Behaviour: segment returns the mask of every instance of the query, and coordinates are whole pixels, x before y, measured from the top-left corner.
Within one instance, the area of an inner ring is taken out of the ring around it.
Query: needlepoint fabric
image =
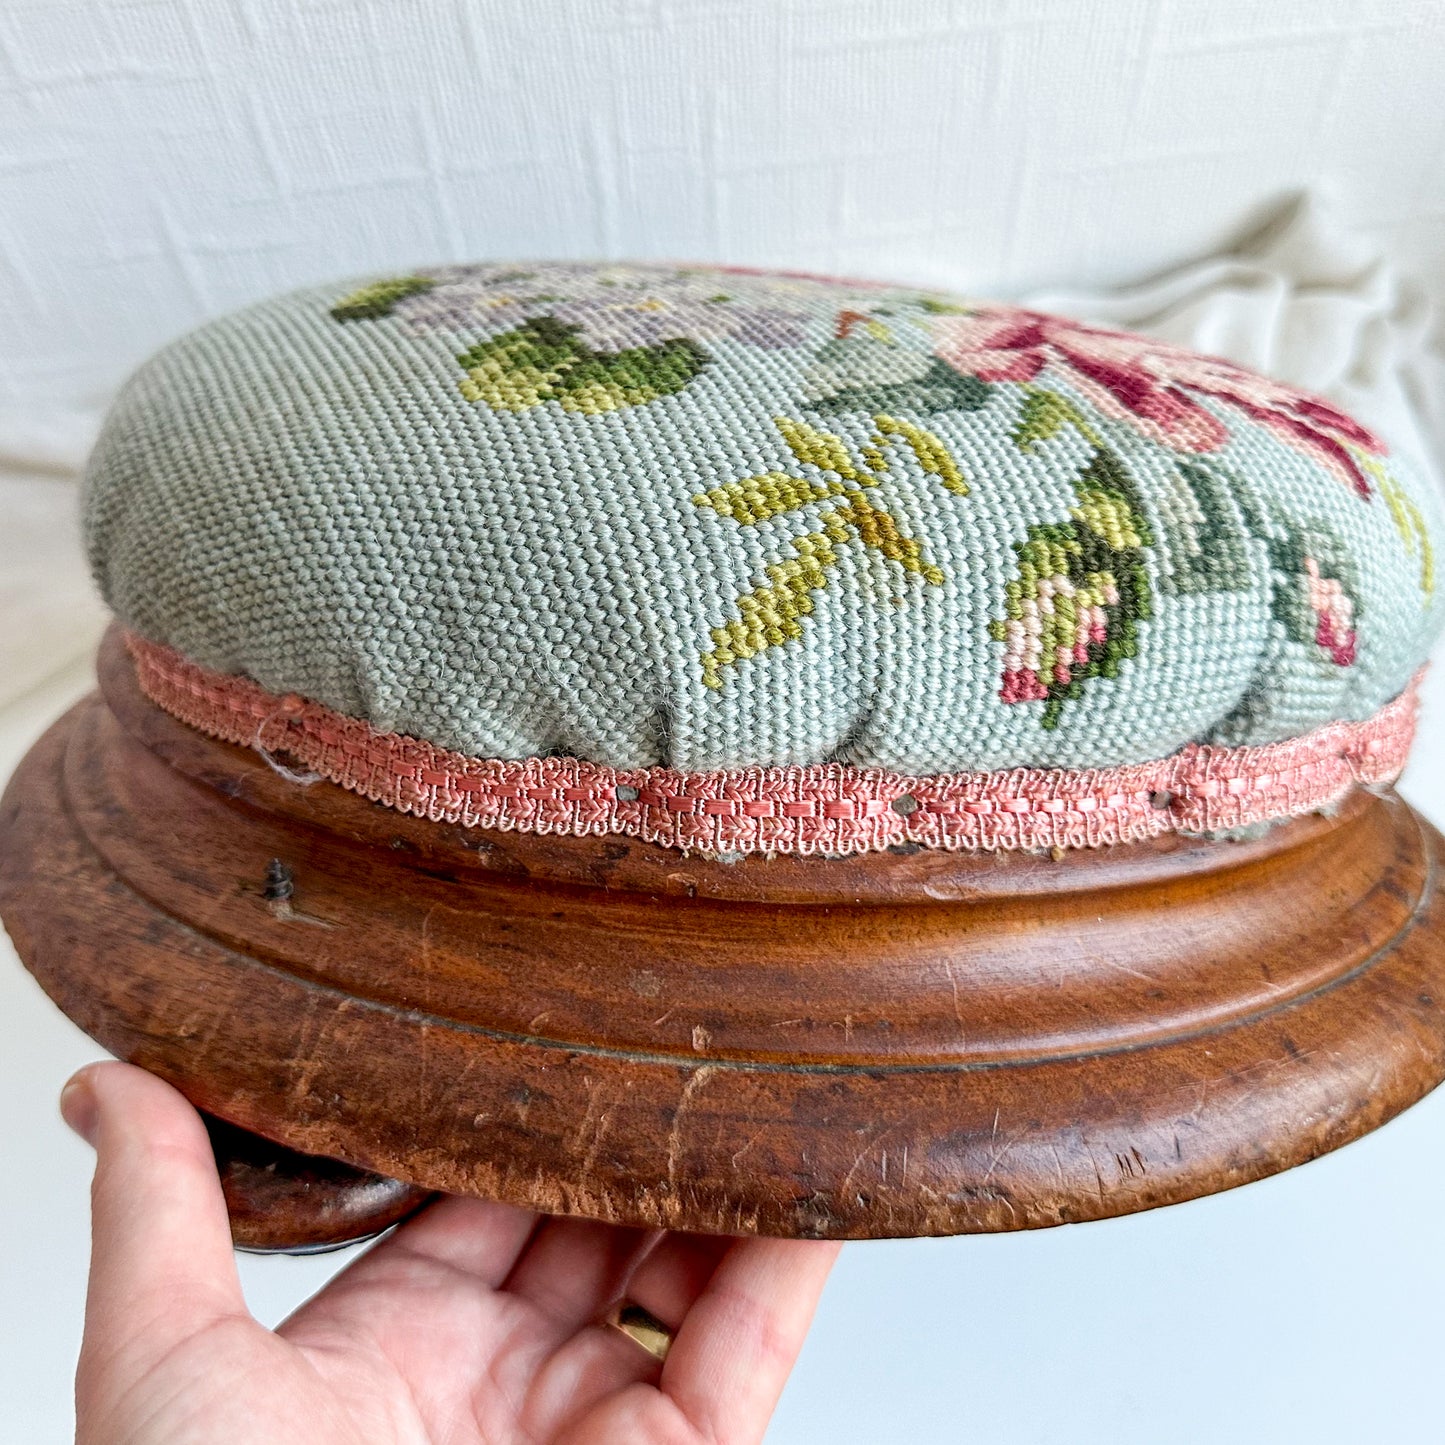
[[[695,771],[833,765],[910,775],[1114,768],[1168,758],[1193,745],[1235,749],[1296,739],[1334,722],[1366,722],[1405,691],[1440,624],[1438,497],[1376,436],[1327,402],[1217,359],[1027,311],[899,287],[693,267],[537,263],[441,267],[306,290],[243,311],[178,340],[138,372],[115,405],[87,473],[86,522],[91,562],[108,603],[133,635],[195,665],[469,759],[571,758],[609,768]]]

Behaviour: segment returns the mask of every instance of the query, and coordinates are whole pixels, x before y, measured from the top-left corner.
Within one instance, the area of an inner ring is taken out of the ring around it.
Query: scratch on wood
[[[953,1002],[953,1010],[961,1041],[967,1043],[967,1031],[962,1012],[958,986],[951,959],[942,964],[946,972],[951,986]]]
[[[731,1166],[736,1170],[740,1161],[752,1148],[768,1129],[766,1125],[751,1135],[741,1148],[731,1155]]]
[[[423,916],[419,932],[419,951],[417,977],[423,1002],[429,1007],[432,1001],[431,972],[431,952],[430,923],[438,905],[433,905],[427,909]]]
[[[897,1132],[899,1125],[890,1125],[880,1130],[872,1136],[856,1156],[853,1162],[837,1186],[837,1191],[840,1195],[851,1187],[854,1177],[879,1144]],[[886,1175],[886,1151],[883,1156],[885,1162],[883,1166]]]
[[[670,1129],[667,1156],[667,1171],[669,1182],[676,1188],[682,1141],[682,1134],[685,1118],[691,1106],[694,1096],[714,1073],[718,1072],[717,1066],[705,1064],[698,1067],[685,1085],[679,1098]]]
[[[1147,1167],[1143,1157],[1137,1147],[1132,1146],[1127,1154],[1115,1153],[1115,1159],[1121,1178],[1126,1179],[1141,1177],[1147,1173]]]
[[[1061,1193],[1067,1193],[1066,1179],[1058,1146],[1056,1143],[1050,1146],[1053,1157],[1056,1177]]]
[[[1158,985],[1160,981],[1158,976],[1132,968],[1107,955],[1100,955],[1084,950],[1083,956],[1088,963],[1101,965],[1113,971],[1133,977],[1152,985]]]
[[[574,1152],[581,1148],[584,1140],[588,1141],[580,1172],[581,1178],[586,1181],[590,1177],[612,1118],[613,1110],[610,1106],[599,1108],[598,1101],[599,1087],[589,1081],[587,1085],[588,1093],[588,1102],[574,1145]]]
[[[1004,1139],[1003,1143],[996,1148],[992,1154],[988,1168],[982,1177],[981,1183],[988,1184],[1002,1160],[1021,1139],[1025,1137],[1027,1130],[1022,1130]],[[997,1136],[997,1111],[995,1121],[995,1139]]]

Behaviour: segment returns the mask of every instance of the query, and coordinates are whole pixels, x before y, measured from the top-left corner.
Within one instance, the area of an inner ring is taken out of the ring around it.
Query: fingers
[[[596,1318],[600,1311],[619,1296],[638,1258],[656,1242],[658,1232],[617,1226],[581,1219],[548,1219],[542,1226],[505,1283],[506,1291],[535,1305],[554,1325],[559,1340]]]
[[[649,1353],[621,1332],[597,1323],[597,1309],[578,1320],[589,1324],[565,1343],[549,1361],[534,1396],[535,1426],[546,1437],[563,1433],[583,1418],[589,1418],[594,1407],[635,1385],[656,1384],[662,1367]],[[725,1237],[668,1234],[617,1284],[629,1302],[641,1306],[674,1332],[707,1285],[717,1265],[734,1241]],[[600,1304],[611,1303],[619,1289],[594,1288]],[[632,1438],[658,1439],[655,1435],[639,1435]]]
[[[627,1297],[674,1331],[678,1329],[688,1312],[707,1286],[720,1262],[736,1241],[730,1237],[681,1234],[669,1234],[642,1261],[627,1284]]]
[[[488,1288],[496,1288],[510,1273],[537,1226],[538,1216],[531,1211],[493,1201],[449,1196],[435,1201],[404,1223],[348,1269],[345,1274],[362,1273],[388,1261],[391,1256],[404,1253],[440,1264],[472,1277]]]
[[[61,1108],[66,1121],[96,1148],[97,1160],[92,1189],[92,1260],[86,1314],[86,1354],[123,1352],[143,1364],[222,1316],[246,1313],[231,1245],[228,1219],[209,1139],[199,1115],[174,1088],[140,1069],[122,1063],[102,1063],[82,1069],[63,1090]]]
[[[508,1274],[536,1227],[537,1216],[529,1211],[490,1201],[453,1197],[436,1200],[336,1275],[325,1289],[297,1309],[278,1330],[292,1340],[314,1338],[338,1327],[344,1329],[361,1324],[376,1337],[411,1329],[417,1324],[410,1309],[377,1310],[377,1292],[395,1303],[404,1298],[415,1299],[415,1309],[436,1308],[440,1286],[447,1286],[446,1298],[476,1297],[493,1291]]]
[[[662,1368],[638,1344],[614,1329],[594,1326],[581,1330],[556,1352],[536,1379],[528,1424],[536,1436],[597,1444],[612,1440],[715,1441],[722,1445],[760,1440],[801,1344],[838,1246],[818,1243],[676,1235],[667,1235],[639,1263],[625,1285],[625,1296],[677,1332],[671,1351]]]
[[[733,1242],[683,1320],[662,1373],[660,1387],[704,1439],[726,1443],[760,1441],[800,1349],[839,1246],[830,1242],[761,1239]]]

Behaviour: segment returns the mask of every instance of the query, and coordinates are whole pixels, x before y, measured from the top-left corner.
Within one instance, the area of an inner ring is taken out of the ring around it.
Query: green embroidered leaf
[[[952,410],[972,412],[981,409],[993,394],[994,386],[974,376],[957,372],[937,358],[915,358],[864,334],[830,342],[820,351],[806,378],[810,410],[822,415],[907,412],[926,416]],[[900,377],[899,370],[916,362],[919,369],[917,375]]]
[[[1065,702],[1083,697],[1084,684],[1092,678],[1116,676],[1121,662],[1137,654],[1139,625],[1152,616],[1152,599],[1144,551],[1154,542],[1135,486],[1117,455],[1100,445],[1075,483],[1076,504],[1067,522],[1031,525],[1024,540],[1015,544],[1018,561],[1017,575],[1005,587],[1005,614],[991,625],[990,632],[1005,648],[1000,696],[1005,703],[1044,702],[1040,723],[1046,730],[1058,727]]]
[[[1165,549],[1161,567],[1163,586],[1172,593],[1183,595],[1242,590],[1250,586],[1252,571],[1247,532],[1226,482],[1211,465],[1179,460],[1168,476],[1158,505],[1164,530]]]
[[[381,318],[390,314],[398,302],[406,297],[430,291],[436,284],[435,279],[415,275],[406,277],[380,281],[361,288],[336,303],[329,313],[334,319],[343,321]]]
[[[1023,409],[1011,435],[1013,441],[1020,451],[1032,452],[1038,443],[1049,439],[1066,425],[1072,424],[1084,438],[1096,446],[1103,446],[1100,437],[1079,408],[1066,397],[1056,392],[1040,388],[1031,388],[1026,394]]]
[[[468,376],[459,385],[464,397],[504,411],[522,411],[554,399],[566,410],[594,416],[624,407],[644,404],[682,389],[708,364],[709,357],[699,344],[686,338],[610,353],[594,350],[581,339],[579,327],[541,315],[510,331],[476,345],[457,357]]]

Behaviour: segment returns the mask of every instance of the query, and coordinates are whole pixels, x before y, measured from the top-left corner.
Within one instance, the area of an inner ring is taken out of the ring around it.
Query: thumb
[[[92,1189],[92,1255],[80,1375],[119,1368],[126,1375],[149,1367],[177,1344],[224,1317],[245,1313],[224,1201],[206,1129],[195,1109],[171,1086],[133,1065],[103,1062],[80,1070],[63,1089],[60,1108],[67,1123],[96,1147],[97,1160]]]

